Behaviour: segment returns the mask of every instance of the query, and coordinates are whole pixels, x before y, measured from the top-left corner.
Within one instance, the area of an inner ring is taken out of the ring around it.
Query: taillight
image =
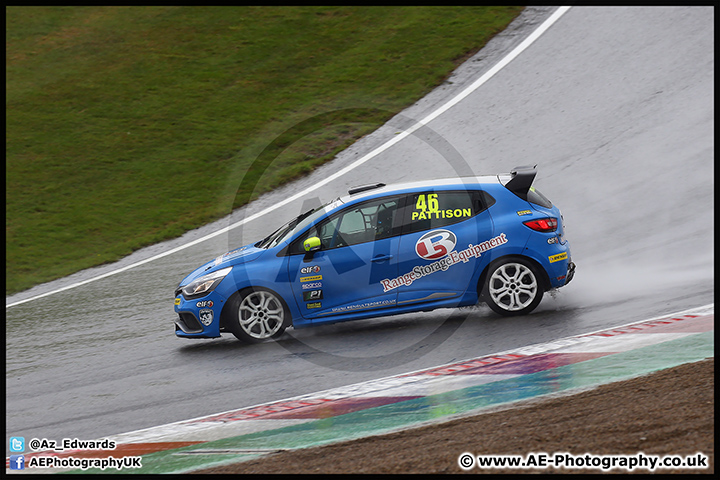
[[[550,218],[545,218],[527,221],[522,223],[527,226],[533,230],[541,232],[553,232],[557,230],[558,222],[556,218],[548,217]]]

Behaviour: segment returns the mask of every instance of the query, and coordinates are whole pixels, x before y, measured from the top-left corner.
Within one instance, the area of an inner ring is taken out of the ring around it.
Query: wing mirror
[[[305,240],[303,244],[304,248],[306,252],[314,252],[320,250],[322,246],[319,238],[315,236],[316,237],[310,237]]]
[[[312,259],[314,252],[321,250],[322,246],[320,239],[317,236],[307,238],[303,243],[303,246],[306,253],[303,261],[308,261]]]

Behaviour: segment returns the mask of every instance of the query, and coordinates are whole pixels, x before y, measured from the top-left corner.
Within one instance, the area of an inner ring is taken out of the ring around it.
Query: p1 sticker
[[[322,290],[311,290],[313,291],[309,291],[303,292],[303,301],[308,302],[314,301],[321,300],[323,299],[323,295]]]
[[[434,230],[422,236],[416,243],[415,250],[418,256],[427,260],[436,260],[444,257],[454,250],[457,240],[456,236],[453,232],[446,230]]]

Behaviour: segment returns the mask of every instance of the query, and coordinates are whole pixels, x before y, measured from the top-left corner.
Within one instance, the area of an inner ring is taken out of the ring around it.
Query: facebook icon
[[[11,455],[10,458],[10,469],[13,470],[22,470],[25,468],[25,464],[24,455]]]

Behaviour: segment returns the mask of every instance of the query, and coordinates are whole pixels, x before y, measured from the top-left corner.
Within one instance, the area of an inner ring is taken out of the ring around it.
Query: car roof
[[[355,202],[359,200],[369,199],[395,193],[429,188],[461,186],[461,185],[494,184],[494,185],[501,184],[501,178],[497,175],[485,175],[481,176],[456,177],[441,179],[436,179],[393,184],[370,188],[357,193],[346,195],[340,198],[341,203]],[[511,177],[507,175],[508,180]]]

